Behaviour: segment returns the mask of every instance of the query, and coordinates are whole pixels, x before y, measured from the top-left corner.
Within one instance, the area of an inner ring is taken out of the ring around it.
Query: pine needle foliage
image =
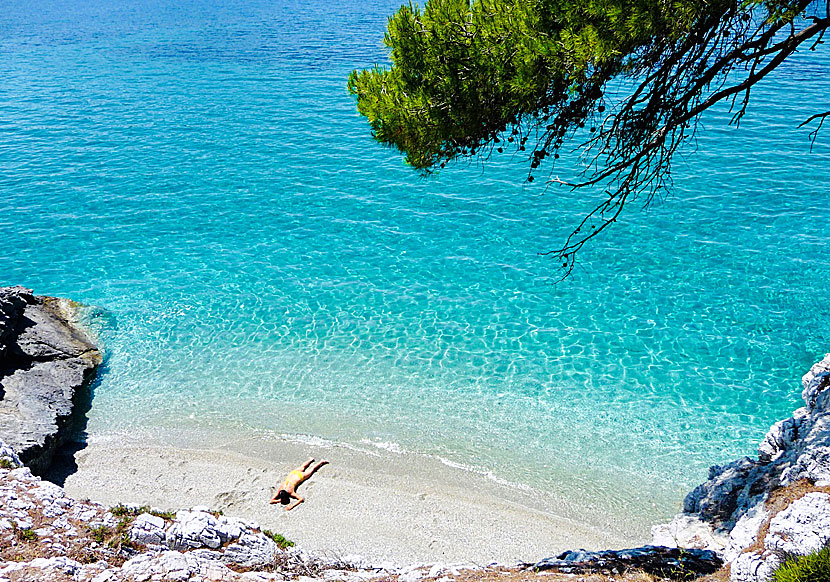
[[[826,547],[821,550],[805,556],[791,556],[773,573],[773,582],[830,582],[830,547]]]
[[[643,195],[647,204],[671,186],[671,157],[679,146],[693,136],[700,113],[724,99],[732,105],[736,125],[747,110],[751,88],[800,47],[815,48],[830,25],[830,0],[429,0],[422,6],[409,2],[389,19],[385,40],[392,66],[351,72],[347,86],[377,141],[404,152],[407,163],[427,174],[458,158],[483,158],[506,151],[527,156],[529,182],[543,166],[553,181],[573,188],[597,187],[606,192],[601,201],[555,253],[570,273],[578,249],[616,220],[626,202]],[[557,159],[566,152],[578,154],[583,170],[574,180],[553,178]],[[829,115],[829,110],[808,120],[816,125],[812,138]]]

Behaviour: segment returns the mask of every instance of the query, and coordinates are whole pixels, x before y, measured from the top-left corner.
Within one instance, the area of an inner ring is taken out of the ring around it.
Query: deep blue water
[[[71,297],[88,304],[109,356],[95,396],[88,432],[94,436],[146,429],[162,435],[172,427],[315,436],[355,445],[392,443],[407,452],[435,455],[563,496],[589,496],[601,504],[638,509],[637,500],[659,500],[654,515],[672,513],[683,492],[704,478],[708,465],[751,453],[768,426],[799,405],[800,375],[830,347],[830,292],[824,277],[829,260],[824,221],[830,193],[830,133],[821,134],[811,154],[806,131],[795,126],[812,113],[828,109],[830,49],[797,56],[754,92],[752,106],[740,129],[726,127],[723,109],[706,115],[698,144],[676,160],[674,195],[645,212],[633,205],[619,225],[584,252],[575,275],[556,286],[557,264],[539,254],[559,245],[596,195],[522,186],[528,164],[508,154],[483,164],[455,165],[431,180],[419,178],[396,154],[373,143],[344,86],[349,70],[384,61],[382,30],[400,0],[299,2],[126,0],[118,3],[12,0],[0,13],[0,284],[24,284],[39,293]]]

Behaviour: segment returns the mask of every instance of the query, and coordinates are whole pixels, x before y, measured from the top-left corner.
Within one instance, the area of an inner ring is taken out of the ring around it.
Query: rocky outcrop
[[[74,323],[74,307],[70,301],[58,298],[34,296],[31,291],[22,287],[0,288],[0,436],[35,473],[42,473],[50,465],[56,449],[65,441],[76,407],[89,397],[88,387],[103,357],[85,331]]]
[[[781,560],[782,555],[801,555],[822,549],[830,542],[830,494],[817,492],[812,492],[795,501],[769,521],[767,534],[763,537],[763,547],[757,551],[740,553],[732,562],[732,580],[743,581],[769,580]]]
[[[709,550],[671,548],[658,546],[643,546],[645,547],[624,550],[589,552],[584,550],[564,552],[555,558],[549,558],[534,564],[533,569],[537,571],[551,570],[571,574],[582,574],[600,572],[618,574],[631,570],[643,571],[652,575],[674,579],[679,578],[689,578],[714,573],[724,564],[716,552]]]
[[[747,457],[722,466],[711,467],[708,481],[693,490],[684,500],[684,511],[669,524],[657,526],[652,530],[654,544],[716,550],[731,566],[732,580],[736,582],[761,582],[767,580],[780,562],[782,553],[805,554],[819,548],[830,540],[830,443],[830,353],[802,378],[802,397],[806,406],[795,411],[794,416],[774,424],[761,443],[757,459]]]
[[[247,568],[260,568],[273,563],[279,549],[276,543],[261,531],[257,523],[229,517],[213,515],[205,508],[195,508],[188,511],[178,511],[174,520],[167,520],[149,513],[143,513],[137,517],[130,527],[129,534],[132,540],[152,550],[194,552],[198,556],[229,565],[235,565]]]

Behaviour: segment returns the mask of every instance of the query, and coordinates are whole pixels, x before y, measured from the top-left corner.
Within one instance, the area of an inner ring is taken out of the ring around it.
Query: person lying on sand
[[[314,458],[310,458],[299,468],[291,471],[270,502],[272,504],[280,503],[287,506],[285,511],[290,511],[305,500],[296,493],[296,488],[312,476],[315,472],[328,463],[328,461],[322,461],[309,470],[310,465],[314,462]],[[293,497],[296,501],[289,505]]]

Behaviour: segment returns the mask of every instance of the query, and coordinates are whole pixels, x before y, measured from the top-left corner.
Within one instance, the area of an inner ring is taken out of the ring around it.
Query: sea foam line
[[[499,485],[528,492],[535,492],[534,488],[526,484],[513,481],[500,477],[490,470],[472,465],[451,460],[439,455],[418,453],[406,449],[398,443],[393,441],[373,441],[369,439],[361,439],[360,444],[369,446],[398,455],[405,455],[409,454],[437,460],[443,464],[454,469],[472,473],[483,477]],[[282,440],[324,448],[343,448],[376,457],[380,457],[381,453],[342,442],[329,440],[315,435],[281,433],[279,436]]]

